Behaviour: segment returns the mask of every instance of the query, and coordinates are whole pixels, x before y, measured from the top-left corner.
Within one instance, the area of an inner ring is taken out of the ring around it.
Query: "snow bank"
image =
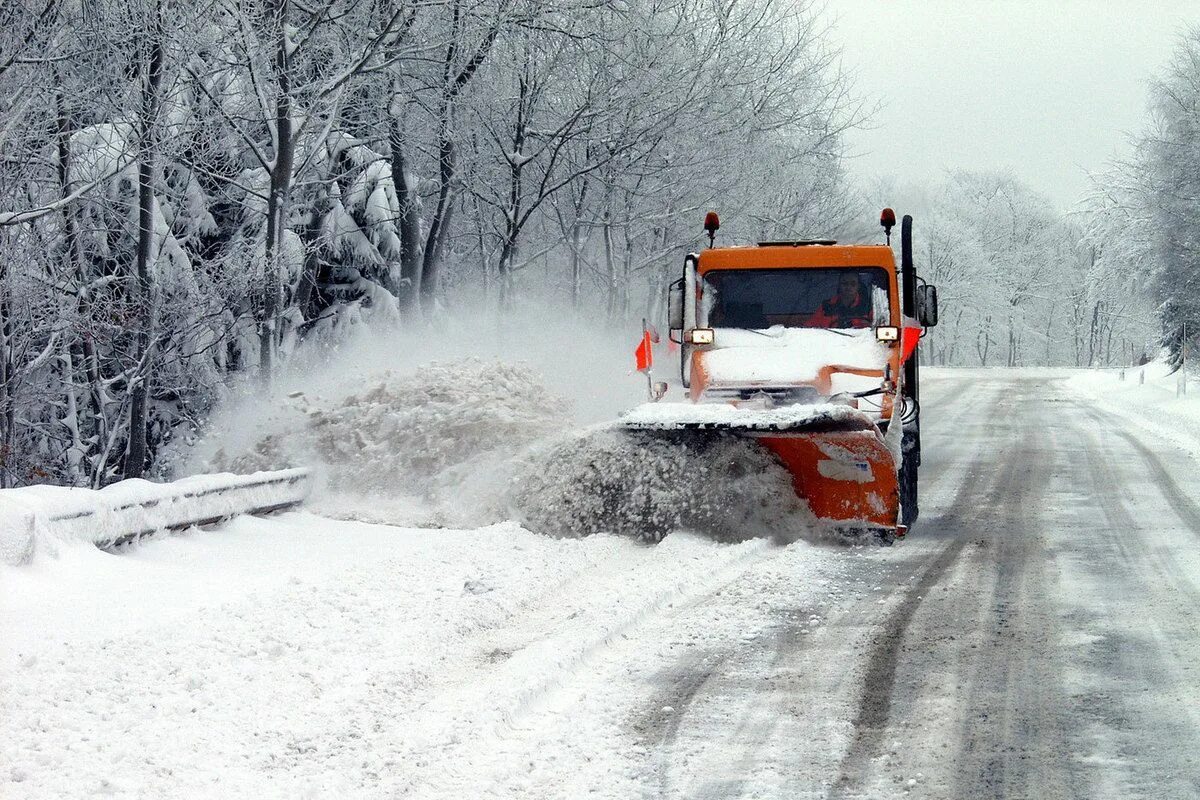
[[[1117,414],[1143,429],[1172,441],[1188,451],[1194,457],[1200,458],[1200,384],[1194,373],[1187,378],[1186,394],[1181,393],[1181,373],[1162,360],[1135,367],[1076,370],[1065,383],[1069,390],[1082,396],[1106,411]]]
[[[300,468],[278,472],[262,472],[250,475],[214,474],[181,479],[171,483],[159,484],[141,480],[126,480],[99,490],[43,485],[0,490],[0,561],[13,566],[27,562],[39,546],[50,546],[59,541],[83,541],[104,546],[132,536],[215,521],[242,514],[285,508],[302,502],[309,491],[308,472]]]

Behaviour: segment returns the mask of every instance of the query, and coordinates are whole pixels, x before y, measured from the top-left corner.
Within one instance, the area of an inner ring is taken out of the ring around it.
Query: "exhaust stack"
[[[902,217],[901,228],[901,274],[902,312],[905,317],[916,318],[916,288],[917,280],[913,256],[912,227],[913,217],[907,214]],[[911,356],[904,364],[903,394],[915,401],[918,399],[919,388],[918,381],[918,355],[915,349]]]

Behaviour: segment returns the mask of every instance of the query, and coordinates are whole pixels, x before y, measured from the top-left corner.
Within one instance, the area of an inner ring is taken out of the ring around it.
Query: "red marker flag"
[[[923,332],[923,328],[906,326],[901,329],[902,362],[907,360],[913,353]]]
[[[653,359],[651,336],[649,331],[644,330],[642,339],[635,351],[636,365],[637,371],[645,371],[651,368]]]

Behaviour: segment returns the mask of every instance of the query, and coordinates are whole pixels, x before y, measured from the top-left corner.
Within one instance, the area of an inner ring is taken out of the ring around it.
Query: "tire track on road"
[[[1075,780],[1069,756],[1072,751],[1064,714],[1067,696],[1061,680],[1056,593],[1048,573],[1054,548],[1049,538],[1053,523],[1039,518],[1051,480],[1061,466],[1056,460],[1062,453],[1057,430],[1043,424],[1036,427],[1026,424],[1019,445],[1006,457],[987,530],[990,535],[980,543],[977,575],[990,575],[994,581],[989,602],[980,612],[979,627],[984,639],[972,655],[974,669],[966,690],[953,797],[990,798],[1063,798],[1088,797]],[[1023,411],[1025,423],[1041,418],[1026,395]]]
[[[573,613],[549,603],[513,627],[491,632],[489,641],[512,640],[518,647],[498,660],[483,659],[477,663],[463,665],[452,679],[443,680],[443,688],[412,715],[408,727],[419,733],[418,742],[397,741],[396,759],[422,764],[425,774],[441,764],[478,790],[481,779],[495,785],[520,769],[521,759],[495,759],[496,752],[520,752],[536,717],[559,691],[569,687],[579,674],[603,659],[603,654],[676,604],[708,596],[730,584],[757,563],[770,558],[777,547],[764,539],[718,549],[709,575],[690,579],[685,575],[630,604],[615,604],[621,613],[600,615],[600,601],[579,584],[574,588],[586,596],[586,601]],[[471,796],[467,785],[446,785],[440,780],[428,780],[395,792],[398,797],[423,786],[424,796]],[[563,626],[579,612],[597,611],[598,623],[595,627]],[[642,564],[632,563],[614,570],[614,576],[641,574]],[[587,583],[596,583],[602,576],[589,576]],[[491,649],[485,645],[480,652],[485,654]],[[481,764],[479,755],[488,754]],[[464,769],[474,763],[474,771]]]
[[[1164,465],[1160,457],[1129,431],[1114,427],[1113,431],[1130,445],[1143,459],[1155,479],[1156,485],[1162,492],[1173,510],[1198,538],[1200,538],[1200,506],[1186,495]],[[1095,419],[1119,424],[1120,418],[1115,415],[1095,409],[1089,409]]]
[[[948,513],[938,520],[958,550],[943,553],[902,596],[870,657],[855,736],[830,797],[875,797],[901,787],[901,778],[922,771],[932,796],[956,798],[1076,797],[1067,756],[1069,736],[1061,711],[1067,695],[1058,678],[1056,616],[1047,599],[1055,596],[1045,558],[1048,530],[1036,516],[1055,471],[1057,448],[1042,445],[1057,432],[1038,422],[1040,381],[1007,382],[1000,402],[991,409],[985,426],[996,446],[980,440],[975,470],[960,486]],[[894,729],[898,737],[918,735],[923,747],[884,754],[884,737]],[[933,743],[940,741],[958,748],[938,755]]]
[[[1183,524],[1200,539],[1200,508],[1184,494],[1156,454],[1125,430],[1104,428],[1120,437],[1140,456],[1153,478],[1154,485]],[[1143,534],[1133,538],[1117,533],[1116,544],[1127,561],[1133,561],[1131,548],[1137,548],[1137,555],[1152,566],[1158,577],[1164,578],[1178,591],[1188,596],[1193,608],[1200,608],[1200,586],[1181,571],[1173,554],[1151,546]],[[1088,454],[1096,474],[1104,477],[1104,487],[1098,487],[1099,500],[1104,508],[1106,517],[1131,533],[1141,531],[1144,527],[1117,497],[1125,494],[1125,483],[1117,478],[1109,459],[1099,455],[1101,447],[1092,431],[1080,431],[1088,440]],[[1119,420],[1115,416],[1081,405],[1081,410],[1100,425]]]
[[[850,796],[860,791],[870,771],[872,761],[878,754],[890,717],[901,645],[918,610],[933,587],[940,583],[955,564],[969,542],[965,529],[978,513],[984,500],[995,492],[984,489],[985,480],[994,475],[987,468],[994,460],[994,454],[981,450],[975,456],[949,507],[932,521],[932,526],[942,531],[949,525],[957,536],[943,548],[914,584],[910,584],[882,626],[868,659],[859,707],[854,722],[854,733],[850,747],[841,764],[838,777],[830,796],[834,798]],[[998,427],[992,420],[1003,418],[1009,410],[1007,399],[997,394],[989,398],[992,404],[987,416],[981,417],[985,430]],[[947,461],[938,478],[950,467]]]

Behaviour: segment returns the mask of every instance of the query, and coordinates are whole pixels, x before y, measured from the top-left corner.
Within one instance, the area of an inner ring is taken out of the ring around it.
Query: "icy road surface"
[[[292,514],[152,541],[117,556],[82,547],[0,574],[0,797],[627,798],[1187,798],[1200,796],[1200,485],[1185,433],[1107,404],[1102,410],[1060,373],[948,372],[926,380],[923,520],[910,539],[892,548],[842,549],[755,541],[731,546],[679,534],[652,548],[608,536],[554,541],[505,525],[474,531],[414,531]]]

